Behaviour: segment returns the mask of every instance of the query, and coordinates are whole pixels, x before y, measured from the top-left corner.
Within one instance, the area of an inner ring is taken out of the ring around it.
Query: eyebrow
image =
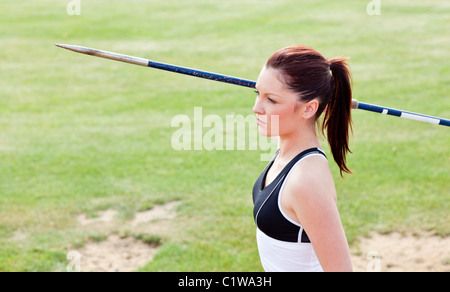
[[[267,93],[265,94],[269,96],[273,96],[277,97],[282,98],[282,96],[275,94],[271,93]]]
[[[264,93],[264,95],[271,96],[275,96],[281,98],[283,97],[277,94],[271,93]],[[255,89],[259,92],[261,93],[261,92],[257,87],[256,85]]]

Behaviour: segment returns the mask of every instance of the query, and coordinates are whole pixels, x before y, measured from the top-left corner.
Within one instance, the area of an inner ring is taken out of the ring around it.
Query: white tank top
[[[317,258],[311,243],[296,243],[276,240],[264,234],[261,230],[257,229],[257,242],[262,266],[266,272],[324,272]]]

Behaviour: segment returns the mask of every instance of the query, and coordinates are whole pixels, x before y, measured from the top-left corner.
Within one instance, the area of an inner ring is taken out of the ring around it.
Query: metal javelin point
[[[239,78],[200,70],[184,67],[158,62],[142,58],[131,56],[100,50],[75,45],[59,44],[55,44],[56,46],[76,52],[80,53],[104,58],[123,62],[158,69],[186,75],[237,85],[251,88],[255,88],[257,82]],[[433,124],[446,126],[450,127],[450,120],[401,110],[380,106],[360,102],[353,98],[352,107],[354,109],[358,109],[382,114],[395,116],[407,119],[430,123]]]

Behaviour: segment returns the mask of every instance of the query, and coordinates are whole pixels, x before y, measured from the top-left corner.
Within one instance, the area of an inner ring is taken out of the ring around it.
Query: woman
[[[332,175],[325,155],[321,147],[317,134],[317,127],[321,126],[328,140],[333,157],[340,169],[341,174],[351,173],[346,163],[346,156],[349,151],[349,133],[351,129],[351,110],[352,94],[350,73],[344,58],[326,59],[318,52],[302,45],[282,49],[274,54],[265,65],[257,81],[257,98],[253,110],[257,116],[259,133],[268,136],[279,137],[279,150],[258,179],[253,187],[254,216],[257,227],[257,241],[262,264],[266,271],[353,271],[348,245],[336,204],[336,192]],[[324,113],[323,121],[319,123],[319,118]]]

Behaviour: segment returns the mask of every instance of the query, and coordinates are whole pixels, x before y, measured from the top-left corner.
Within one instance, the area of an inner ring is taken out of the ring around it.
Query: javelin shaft
[[[424,122],[432,124],[441,125],[450,127],[450,120],[416,113],[385,107],[360,102],[353,100],[353,108],[369,111],[386,115],[396,116],[397,117]],[[358,104],[355,108],[355,101]]]
[[[159,69],[172,72],[196,77],[206,79],[242,86],[246,87],[255,88],[256,82],[235,77],[194,69],[158,62],[136,57],[105,51],[88,48],[79,46],[71,45],[56,44],[56,46],[80,53],[114,60],[133,64],[148,67]]]
[[[56,46],[73,51],[84,54],[105,58],[123,62],[153,68],[172,72],[221,82],[247,87],[251,88],[255,88],[257,82],[240,78],[189,68],[163,63],[141,58],[95,49],[79,46],[72,45],[56,44]],[[352,106],[353,109],[359,109],[387,115],[390,115],[412,120],[420,121],[439,125],[450,126],[450,120],[416,113],[363,103],[353,99]]]

